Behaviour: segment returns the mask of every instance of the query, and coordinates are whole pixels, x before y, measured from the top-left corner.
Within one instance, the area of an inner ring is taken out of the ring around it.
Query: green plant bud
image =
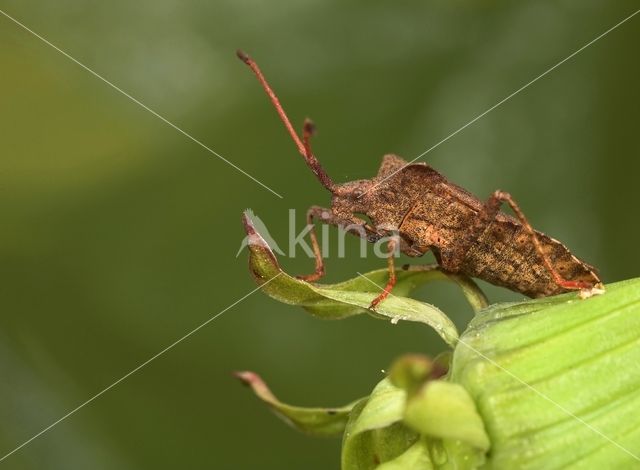
[[[325,408],[304,409],[282,404],[255,382],[251,384],[258,396],[296,428],[315,435],[335,435],[343,430],[342,470],[408,470],[621,469],[640,469],[640,278],[608,285],[606,293],[583,300],[576,292],[524,302],[486,306],[486,298],[471,280],[429,267],[422,270],[398,272],[398,283],[391,296],[379,305],[373,316],[393,321],[406,320],[428,325],[436,330],[451,349],[434,360],[415,354],[403,356],[391,366],[389,376],[376,386],[370,396],[338,410],[340,414],[331,420]],[[373,271],[336,285],[311,284],[294,278],[281,271],[273,254],[245,216],[245,225],[250,236],[250,269],[265,293],[283,302],[296,305],[321,318],[337,319],[363,313],[385,283],[386,270]],[[441,278],[458,283],[477,314],[461,336],[445,313],[433,306],[406,297],[416,285]]]

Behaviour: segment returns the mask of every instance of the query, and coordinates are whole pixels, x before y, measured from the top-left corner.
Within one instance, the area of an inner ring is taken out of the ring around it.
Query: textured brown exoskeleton
[[[531,297],[542,297],[578,289],[585,295],[601,292],[603,288],[595,269],[573,255],[562,243],[532,228],[519,207],[508,193],[496,190],[485,202],[480,200],[462,188],[451,183],[435,170],[424,163],[409,163],[394,155],[385,155],[377,175],[371,179],[335,184],[325,172],[311,150],[310,138],[314,130],[313,124],[307,119],[304,124],[302,138],[298,137],[278,99],[255,62],[239,50],[237,55],[252,69],[267,93],[302,156],[322,185],[333,194],[331,210],[313,206],[307,212],[307,223],[313,226],[314,220],[342,227],[375,243],[394,229],[400,236],[389,240],[388,253],[389,280],[383,291],[371,304],[371,309],[388,296],[396,281],[393,253],[397,249],[412,257],[419,257],[431,250],[442,268],[452,273],[462,273],[521,293]],[[316,234],[312,228],[310,236],[316,260],[315,273],[300,278],[315,282],[324,275],[324,265]],[[504,201],[510,206],[517,218],[499,212]],[[370,218],[371,224],[356,215],[363,214]]]

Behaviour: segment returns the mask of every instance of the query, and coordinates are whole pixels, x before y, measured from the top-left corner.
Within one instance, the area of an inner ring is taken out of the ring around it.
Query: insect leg
[[[381,302],[390,294],[397,281],[395,269],[395,264],[394,253],[397,245],[398,239],[393,236],[389,241],[387,246],[388,250],[387,256],[389,276],[388,282],[383,290],[370,304],[369,309],[374,310],[377,306]]]
[[[310,239],[315,258],[315,268],[314,273],[297,277],[301,279],[310,282],[315,282],[324,276],[325,272],[323,258],[318,241],[314,222],[314,218],[324,221],[326,218],[322,215],[330,214],[330,210],[317,206],[312,206],[307,212],[307,225],[311,226],[309,234]]]
[[[565,279],[553,266],[548,256],[544,251],[540,242],[535,232],[522,211],[509,193],[498,190],[490,197],[485,206],[491,215],[492,220],[499,210],[500,206],[503,202],[507,203],[511,208],[527,232],[530,236],[536,251],[542,260],[548,271],[552,276],[557,285],[566,289],[590,289],[594,287],[593,284],[585,281],[575,281]]]
[[[380,236],[366,225],[366,221],[355,218],[350,219],[346,219],[335,214],[329,209],[318,206],[313,206],[308,209],[306,219],[307,225],[311,227],[309,235],[316,263],[314,272],[308,275],[296,276],[300,279],[310,282],[314,282],[320,279],[325,275],[324,262],[316,233],[314,221],[317,220],[323,223],[340,227],[351,233],[367,239],[368,241],[375,242]]]

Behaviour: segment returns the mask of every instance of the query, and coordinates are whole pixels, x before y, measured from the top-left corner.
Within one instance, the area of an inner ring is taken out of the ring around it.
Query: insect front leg
[[[372,228],[368,227],[365,221],[355,217],[349,218],[338,216],[329,209],[318,206],[313,206],[308,209],[306,219],[307,224],[310,228],[309,235],[315,259],[315,269],[313,273],[308,275],[296,276],[300,279],[310,282],[314,282],[322,278],[325,274],[324,262],[319,242],[316,233],[314,220],[317,220],[325,224],[341,227],[350,233],[354,234],[366,239],[371,242],[377,241],[379,236]]]

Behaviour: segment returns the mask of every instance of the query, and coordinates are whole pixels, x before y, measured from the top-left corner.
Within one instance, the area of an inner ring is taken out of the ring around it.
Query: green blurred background
[[[257,58],[296,124],[309,115],[320,127],[315,150],[331,176],[338,182],[374,176],[382,154],[392,152],[412,159],[637,9],[638,1],[409,2],[129,0],[1,1],[2,9],[283,195],[280,200],[6,18],[0,16],[0,218],[0,452],[2,456],[254,288],[244,254],[235,256],[243,235],[239,215],[248,206],[256,211],[279,243],[286,246],[288,208],[299,210],[298,227],[309,204],[328,204],[330,198],[301,161],[254,78],[233,54],[239,46]],[[285,427],[229,375],[233,369],[259,371],[282,399],[302,405],[338,405],[368,393],[395,356],[407,351],[437,353],[445,346],[429,329],[405,323],[395,325],[365,317],[327,323],[256,293],[2,462],[0,468],[21,469],[255,468],[337,469],[340,441],[310,439]],[[638,275],[638,197],[640,97],[640,15],[620,27],[436,149],[424,159],[451,179],[483,198],[499,187],[514,194],[536,227],[564,241],[575,253],[599,267],[606,282]],[[464,324],[471,314],[453,285],[435,284],[416,292]],[[357,240],[347,245],[348,258],[327,261],[329,282],[385,265],[378,258],[359,259]],[[281,261],[291,273],[310,273],[314,261],[301,257]],[[488,286],[492,301],[518,299],[514,293]]]

